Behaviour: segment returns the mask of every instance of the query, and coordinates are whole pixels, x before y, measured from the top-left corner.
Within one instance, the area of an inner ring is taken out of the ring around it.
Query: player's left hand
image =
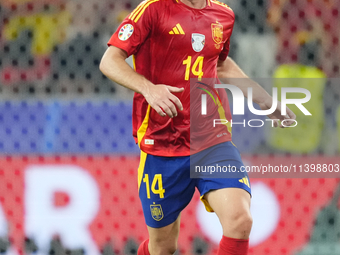
[[[276,110],[271,114],[267,116],[274,121],[273,122],[274,127],[278,127],[279,125],[282,129],[283,128],[285,127],[281,124],[279,124],[279,120],[281,121],[286,120],[285,122],[285,126],[291,126],[294,122],[295,124],[294,120],[296,119],[296,115],[287,107],[286,108],[286,115],[282,115],[281,112],[281,102],[278,101],[278,104]],[[260,108],[263,110],[267,110],[271,108],[272,106],[272,99],[271,97],[262,102],[263,103],[259,103]]]

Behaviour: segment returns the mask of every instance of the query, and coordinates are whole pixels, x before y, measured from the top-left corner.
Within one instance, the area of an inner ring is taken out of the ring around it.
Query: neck
[[[198,9],[203,9],[206,5],[206,0],[179,0],[183,3],[190,7]]]

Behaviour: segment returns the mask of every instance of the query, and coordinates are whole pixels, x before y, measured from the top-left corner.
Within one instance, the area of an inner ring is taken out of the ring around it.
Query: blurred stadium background
[[[138,149],[131,136],[131,92],[111,82],[100,73],[98,66],[109,38],[126,15],[138,4],[140,0],[29,0],[0,0],[0,254],[13,255],[23,254],[88,255],[136,254],[138,244],[148,236],[137,192]],[[262,82],[269,91],[272,83],[264,82],[273,78],[300,78],[293,83],[311,90],[312,100],[308,105],[313,113],[313,120],[301,118],[301,127],[298,134],[291,129],[282,139],[282,131],[237,127],[233,128],[233,137],[247,165],[288,163],[292,161],[303,164],[311,162],[333,164],[339,163],[340,133],[339,83],[340,49],[339,45],[340,27],[340,0],[228,0],[236,15],[236,19],[230,55],[250,76]],[[250,243],[250,254],[257,255],[340,255],[339,178],[295,178],[252,178],[254,225]],[[197,193],[192,202],[183,213],[178,254],[215,254],[221,234],[216,217],[204,211]],[[301,78],[316,78],[311,82],[301,82]]]

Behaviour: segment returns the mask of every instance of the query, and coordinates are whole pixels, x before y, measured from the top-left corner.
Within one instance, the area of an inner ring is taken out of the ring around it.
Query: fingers
[[[295,120],[296,119],[296,115],[287,107],[287,115],[288,115],[290,119],[294,119]]]
[[[276,118],[274,121],[273,119],[273,124],[275,128],[279,126],[279,122]]]
[[[180,111],[184,110],[183,109],[183,106],[181,102],[178,98],[179,97],[177,97],[172,94],[170,96],[170,100],[175,104]]]
[[[167,115],[163,110],[161,107],[157,106],[153,107],[152,107],[159,115],[163,117]]]
[[[166,87],[168,90],[169,91],[168,98],[161,103],[160,102],[160,106],[163,110],[163,114],[164,112],[171,118],[175,117],[178,115],[176,107],[176,105],[178,109],[182,111],[183,110],[183,106],[179,98],[172,94],[173,93],[183,92],[184,90],[184,88],[179,88],[170,86],[166,86]],[[165,115],[160,115],[163,116]]]
[[[169,86],[166,87],[170,90],[169,91],[174,93],[183,92],[184,90],[183,86],[182,88],[180,88]]]
[[[286,109],[287,113],[284,117],[283,115],[285,121],[285,125],[283,127],[282,123],[280,126],[281,128],[288,127],[294,124],[295,123],[296,115],[287,107]]]
[[[171,94],[170,96],[170,100],[175,103],[175,104],[178,108],[179,109],[182,111],[183,110],[183,106],[180,100],[175,95]],[[167,87],[169,91],[174,93],[183,92],[184,90],[184,88],[180,88],[168,86]]]
[[[280,127],[281,128],[287,127],[293,124],[293,121],[289,120],[290,118],[288,114],[283,116],[282,117]],[[285,125],[282,124],[283,120],[284,122]]]
[[[177,111],[175,105],[169,100],[166,101],[161,104],[161,106],[166,113],[170,118],[176,117],[177,115]]]
[[[178,115],[177,110],[175,105],[172,101],[168,100],[162,102],[157,106],[156,107],[152,106],[153,110],[154,108],[158,114],[163,117],[167,115],[171,118],[175,117]]]
[[[183,110],[183,106],[179,98],[172,94],[173,93],[181,92],[184,91],[184,88],[170,87],[172,86],[162,85],[159,85],[155,86],[151,86],[148,94],[144,95],[147,101],[150,105],[159,115],[163,117],[167,115],[171,118],[175,117],[178,115],[177,110],[177,108],[182,111]]]

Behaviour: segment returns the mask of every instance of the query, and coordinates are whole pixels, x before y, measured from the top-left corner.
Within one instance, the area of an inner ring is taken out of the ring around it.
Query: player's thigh
[[[245,213],[250,216],[250,209],[251,199],[250,195],[246,190],[238,188],[224,188],[210,191],[204,195],[204,198],[207,202],[211,208],[218,216],[221,221],[226,220],[236,220],[239,215]]]
[[[190,161],[189,157],[161,157],[142,154],[140,166],[138,171],[139,181],[139,196],[141,200],[145,219],[147,226],[158,229],[165,227],[175,222],[178,218],[181,212],[191,200],[195,190],[195,184],[194,180],[190,179],[189,163]]]
[[[241,171],[243,165],[240,154],[235,146],[230,142],[229,142],[216,145],[203,151],[199,157],[203,159],[196,162],[197,164],[208,167],[211,166],[215,166],[215,172],[211,173],[208,172],[201,175],[203,178],[198,178],[196,183],[201,195],[201,199],[205,206],[207,211],[211,212],[215,212],[221,221],[224,233],[227,236],[237,238],[241,238],[239,232],[246,231],[249,235],[251,225],[250,204],[251,191],[249,179],[247,173]],[[219,168],[221,170],[217,172]]]
[[[224,188],[210,191],[204,195],[204,198],[207,202],[211,209],[215,212],[219,219],[222,225],[224,235],[230,237],[235,238],[248,239],[250,232],[252,224],[252,219],[250,209],[251,198],[249,193],[246,190],[238,188]]]

